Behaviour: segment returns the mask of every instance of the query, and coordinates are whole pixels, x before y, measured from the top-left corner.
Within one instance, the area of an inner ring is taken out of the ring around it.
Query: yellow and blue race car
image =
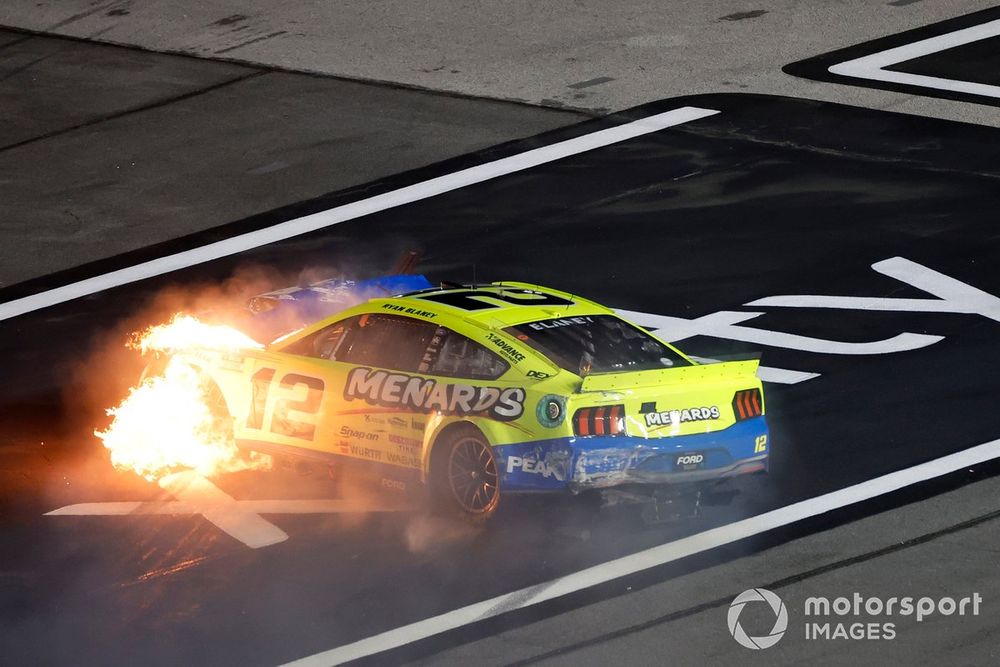
[[[507,493],[578,491],[633,485],[666,485],[709,480],[766,470],[769,446],[763,394],[755,360],[702,364],[596,303],[570,294],[525,283],[505,282],[479,286],[448,285],[371,299],[313,323],[258,350],[231,352],[197,350],[180,353],[211,380],[233,425],[233,435],[240,448],[340,465],[356,462],[372,468],[392,485],[426,484],[437,501],[471,516],[488,517]]]

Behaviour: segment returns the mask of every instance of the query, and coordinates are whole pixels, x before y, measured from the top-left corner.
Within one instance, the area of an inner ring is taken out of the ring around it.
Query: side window
[[[491,351],[464,336],[441,326],[438,331],[443,337],[443,342],[436,352],[427,372],[431,374],[449,377],[490,380],[497,379],[508,370],[509,364]]]
[[[345,339],[345,333],[357,327],[357,318],[351,318],[350,320],[339,322],[332,325],[320,331],[313,341],[313,350],[314,356],[325,359],[334,359],[340,343]]]
[[[325,359],[334,359],[339,346],[348,336],[349,332],[357,328],[359,317],[353,317],[332,324],[294,343],[282,351],[288,353]]]
[[[355,323],[344,332],[333,353],[333,360],[366,366],[371,366],[403,371],[417,372],[438,329],[436,324],[396,315],[372,314],[360,316]]]

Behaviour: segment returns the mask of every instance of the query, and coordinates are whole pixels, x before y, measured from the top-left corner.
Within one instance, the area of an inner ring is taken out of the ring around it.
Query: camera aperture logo
[[[786,607],[781,598],[771,591],[761,588],[754,588],[742,592],[731,603],[727,616],[729,630],[734,639],[741,645],[747,648],[756,650],[769,648],[777,643],[783,637],[788,625],[788,615]],[[740,616],[747,604],[753,602],[763,602],[769,606],[775,617],[775,622],[770,632],[764,636],[752,637],[747,634],[739,622]]]
[[[977,592],[961,598],[949,597],[934,598],[928,597],[902,596],[883,597],[867,596],[855,592],[850,596],[842,596],[831,599],[826,597],[808,597],[803,604],[804,639],[811,641],[862,640],[894,640],[897,636],[897,618],[911,618],[918,624],[931,616],[976,616],[980,614],[983,597]],[[779,642],[788,628],[789,620],[786,604],[774,593],[764,588],[752,588],[741,593],[731,602],[727,617],[730,634],[742,646],[755,650],[770,648]],[[768,634],[761,636],[750,636],[741,625],[740,616],[749,603],[766,603],[751,606],[757,610],[765,610],[774,616],[774,625]]]

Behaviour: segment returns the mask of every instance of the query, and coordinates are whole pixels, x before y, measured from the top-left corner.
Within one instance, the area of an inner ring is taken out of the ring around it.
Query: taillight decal
[[[606,423],[605,418],[607,411],[607,407],[600,407],[596,409],[594,417],[594,435],[606,435]]]
[[[611,407],[609,417],[609,422],[610,434],[615,435],[622,433],[624,430],[624,424],[622,416],[623,409],[624,409],[622,405],[616,405]]]
[[[581,408],[576,411],[573,418],[574,432],[579,436],[604,435],[616,435],[624,433],[624,405],[619,405]]]
[[[735,393],[733,400],[733,411],[737,421],[739,421],[763,415],[760,390],[756,389],[742,390]]]

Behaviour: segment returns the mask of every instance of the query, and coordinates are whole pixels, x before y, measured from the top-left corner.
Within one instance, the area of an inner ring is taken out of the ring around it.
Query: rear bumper
[[[493,449],[501,472],[501,485],[507,491],[553,491],[563,489],[575,491],[593,488],[604,488],[625,484],[667,484],[707,481],[766,470],[770,444],[767,440],[768,430],[765,418],[761,416],[739,422],[723,431],[652,439],[628,436],[571,437],[498,446]],[[677,462],[682,455],[689,455],[687,465]]]

